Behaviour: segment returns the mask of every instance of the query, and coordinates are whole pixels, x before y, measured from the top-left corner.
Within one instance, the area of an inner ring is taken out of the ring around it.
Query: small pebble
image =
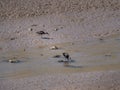
[[[104,56],[108,57],[113,56],[111,54],[107,54]]]
[[[42,56],[43,56],[43,54],[39,54]]]
[[[101,41],[105,39],[101,38],[99,38],[100,41],[101,39]]]
[[[15,40],[17,38],[14,37],[9,40]]]
[[[60,28],[63,29],[63,27]]]
[[[53,58],[60,58],[62,56],[60,55],[57,55],[53,56]]]
[[[13,63],[18,63],[20,61],[12,59],[11,59],[9,60],[8,61],[8,62]]]
[[[26,49],[22,50],[25,51],[26,51]]]
[[[74,45],[74,43],[70,43],[73,45]]]
[[[49,48],[52,50],[57,50],[59,48],[57,46],[53,46]]]
[[[58,31],[60,29],[57,28],[53,31]]]
[[[33,31],[33,29],[32,28],[28,28],[29,31]]]
[[[120,31],[119,29],[115,31]]]

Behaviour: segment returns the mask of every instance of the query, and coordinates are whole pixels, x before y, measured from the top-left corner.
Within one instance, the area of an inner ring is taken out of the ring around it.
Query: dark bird
[[[67,61],[68,63],[70,60],[71,59],[69,54],[67,53],[62,53],[64,57]]]

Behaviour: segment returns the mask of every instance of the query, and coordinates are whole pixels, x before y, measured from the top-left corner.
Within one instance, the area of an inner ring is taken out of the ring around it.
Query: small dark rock
[[[120,31],[118,28],[116,31]]]
[[[53,31],[58,31],[60,29],[57,28]]]
[[[60,55],[57,55],[53,56],[53,58],[60,58],[62,56]]]
[[[60,28],[63,29],[63,27]]]
[[[9,39],[11,40],[15,40],[17,38],[14,37],[12,38]]]
[[[66,62],[63,60],[58,60],[59,63]]]
[[[49,34],[48,32],[40,31],[35,32],[40,35]]]
[[[43,54],[39,54],[42,56],[43,56]]]
[[[111,57],[113,55],[109,54],[104,55],[107,57]]]
[[[99,38],[100,41],[101,39],[101,41],[105,39],[101,38]]]
[[[25,51],[26,51],[26,49],[22,50]]]
[[[74,43],[70,43],[73,45],[74,45]]]
[[[33,29],[32,28],[28,28],[29,31],[33,31]]]
[[[56,50],[59,49],[57,46],[53,46],[49,48],[52,50]]]
[[[10,63],[19,63],[21,61],[17,60],[11,59],[7,61]]]

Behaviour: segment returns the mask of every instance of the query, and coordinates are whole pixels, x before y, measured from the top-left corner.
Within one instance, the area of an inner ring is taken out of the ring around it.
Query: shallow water
[[[29,49],[25,51],[22,50],[5,52],[0,54],[0,78],[5,78],[10,77],[14,78],[30,76],[38,75],[42,74],[59,73],[70,73],[75,72],[92,71],[107,70],[120,69],[120,35],[119,35],[111,37],[107,38],[106,38],[103,40],[99,40],[97,39],[81,43],[79,41],[73,42],[64,43],[60,44],[56,44],[60,47],[62,47],[58,50],[50,50],[48,46],[41,48],[35,48]],[[62,53],[63,52],[69,52],[69,53],[71,57],[74,62],[68,63],[70,64],[58,63],[58,60],[62,60],[64,59],[63,57],[59,58],[53,58],[54,55],[61,55]],[[19,63],[9,63],[5,61],[12,58],[15,57],[16,59],[22,61]]]

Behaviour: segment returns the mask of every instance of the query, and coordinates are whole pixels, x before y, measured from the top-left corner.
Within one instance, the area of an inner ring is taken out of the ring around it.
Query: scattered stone
[[[63,27],[60,28],[63,29]]]
[[[29,31],[33,31],[33,29],[32,28],[28,28]]]
[[[118,28],[116,31],[120,31]]]
[[[15,40],[17,38],[14,37],[12,38],[9,39],[11,40]]]
[[[63,60],[58,60],[59,63],[63,63],[65,61]]]
[[[106,57],[110,57],[112,55],[105,55]]]
[[[14,59],[10,59],[9,61],[8,59],[8,62],[13,63],[18,63],[19,61]]]
[[[57,50],[59,48],[57,46],[53,46],[49,48],[52,50]]]
[[[99,40],[103,41],[104,39],[103,38],[99,38]]]
[[[58,31],[60,29],[56,28],[55,27],[54,31]]]
[[[25,52],[26,50],[27,49],[22,50]]]
[[[48,32],[40,31],[35,32],[40,35],[43,35],[48,34],[49,36],[49,33]]]
[[[42,56],[43,56],[43,54],[39,54]]]
[[[60,58],[62,56],[60,55],[57,55],[53,56],[53,58]]]
[[[71,45],[74,45],[74,43],[71,43]]]
[[[62,27],[58,27],[60,28],[55,28],[54,31],[57,31],[64,28]]]
[[[109,54],[104,55],[107,57],[111,57],[113,55]]]

